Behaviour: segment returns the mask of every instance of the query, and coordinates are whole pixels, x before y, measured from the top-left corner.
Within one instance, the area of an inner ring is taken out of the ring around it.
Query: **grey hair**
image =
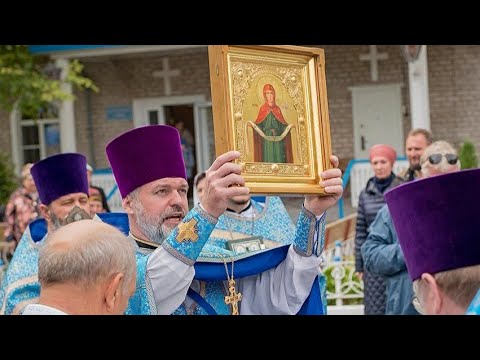
[[[99,282],[117,273],[124,273],[122,291],[125,295],[129,292],[128,285],[136,274],[136,262],[134,244],[126,236],[113,226],[108,226],[112,229],[105,228],[91,233],[81,241],[72,241],[67,251],[55,246],[55,241],[46,241],[44,246],[40,249],[38,266],[39,266],[38,276],[40,284],[44,287],[58,283],[70,283],[79,284],[85,288],[93,286]],[[54,232],[51,236],[56,236]]]
[[[433,274],[439,288],[456,304],[466,310],[472,300],[480,287],[480,264],[466,267],[454,269]],[[423,294],[425,289],[422,279],[417,279],[414,283],[414,290],[419,298],[423,298]]]
[[[423,175],[429,177],[430,169],[434,168],[440,172],[445,173],[449,171],[453,165],[448,164],[445,158],[443,157],[439,164],[432,165],[428,160],[429,156],[436,153],[445,154],[453,154],[458,155],[457,152],[449,142],[441,140],[434,142],[425,149],[420,159],[421,169]],[[459,159],[455,165],[459,168],[456,170],[460,170],[461,165]]]

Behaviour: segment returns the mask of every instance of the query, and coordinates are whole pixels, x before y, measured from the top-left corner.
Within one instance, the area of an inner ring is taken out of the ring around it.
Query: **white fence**
[[[358,304],[346,304],[349,299],[361,300],[364,296],[363,290],[364,288],[363,281],[359,280],[354,274],[355,270],[354,263],[354,238],[346,241],[336,241],[334,247],[326,250],[323,256],[325,260],[321,269],[326,273],[327,281],[331,284],[333,280],[334,287],[327,285],[327,300],[334,300],[335,304],[327,307],[327,315],[363,315],[364,311],[364,307],[360,300],[355,302]]]
[[[370,163],[364,162],[366,163],[357,163],[353,165],[351,172],[350,179],[351,201],[352,207],[357,208],[358,206],[358,201],[360,193],[365,187],[369,179],[374,176],[374,173]],[[394,174],[399,174],[407,169],[409,165],[408,160],[397,160],[394,165],[393,170]]]

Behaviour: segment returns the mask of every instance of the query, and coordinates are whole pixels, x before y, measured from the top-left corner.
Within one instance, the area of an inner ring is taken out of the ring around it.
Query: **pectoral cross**
[[[235,280],[231,279],[230,281],[229,279],[229,291],[230,295],[226,296],[225,295],[225,300],[224,300],[227,305],[231,303],[232,309],[232,315],[239,315],[238,308],[238,303],[242,298],[242,294],[236,292]]]

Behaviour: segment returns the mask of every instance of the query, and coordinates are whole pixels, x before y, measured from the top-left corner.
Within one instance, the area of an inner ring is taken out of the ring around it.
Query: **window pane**
[[[39,143],[39,139],[38,128],[35,124],[30,126],[22,126],[22,144],[25,145],[38,145]]]
[[[148,112],[149,125],[157,125],[158,123],[158,111],[156,110],[152,110]]]
[[[26,150],[23,150],[24,159],[24,163],[34,163],[40,160],[40,150],[38,149],[30,149]]]
[[[47,157],[53,155],[60,153],[60,131],[59,124],[47,124],[44,126],[45,132],[45,148]]]

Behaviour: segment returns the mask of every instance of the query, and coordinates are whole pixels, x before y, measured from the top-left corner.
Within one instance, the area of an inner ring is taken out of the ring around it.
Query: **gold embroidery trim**
[[[156,248],[160,246],[160,245],[154,242],[138,238],[133,233],[129,232],[129,235],[136,241],[147,245],[152,246]]]

